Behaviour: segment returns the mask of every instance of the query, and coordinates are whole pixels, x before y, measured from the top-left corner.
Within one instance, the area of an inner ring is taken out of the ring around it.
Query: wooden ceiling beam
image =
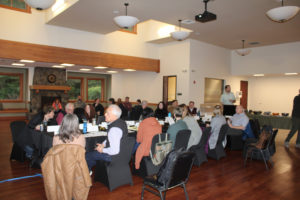
[[[43,45],[4,40],[0,40],[0,58],[15,59],[24,59],[33,60],[41,62],[58,63],[71,63],[76,65],[91,66],[104,66],[112,68],[125,69],[132,69],[144,71],[160,72],[160,60],[156,59],[145,58],[106,53],[91,51],[74,49]]]

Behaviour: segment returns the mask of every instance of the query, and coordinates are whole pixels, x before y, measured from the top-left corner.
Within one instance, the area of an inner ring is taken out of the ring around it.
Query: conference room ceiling
[[[300,13],[293,19],[285,23],[276,23],[267,18],[265,14],[267,10],[281,6],[280,0],[213,0],[208,3],[208,11],[217,14],[217,20],[205,23],[196,22],[192,24],[183,24],[182,27],[194,30],[190,38],[226,48],[231,49],[241,48],[241,40],[246,39],[246,47],[253,47],[300,41]],[[124,3],[129,2],[128,15],[137,17],[141,22],[152,19],[171,24],[178,25],[178,19],[189,19],[194,20],[194,16],[204,12],[204,4],[202,0],[107,0],[81,0],[47,23],[50,24],[85,31],[106,34],[115,31],[119,29],[113,21],[114,16],[125,15],[125,10]],[[291,5],[300,6],[300,0],[285,0],[284,5]],[[259,44],[250,45],[253,42],[258,42]]]

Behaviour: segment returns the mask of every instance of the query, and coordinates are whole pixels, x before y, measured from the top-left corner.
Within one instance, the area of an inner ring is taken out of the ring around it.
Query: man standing
[[[233,105],[236,101],[234,94],[231,92],[231,88],[230,85],[226,85],[225,88],[225,92],[221,95],[221,99],[220,100],[223,105]]]
[[[293,103],[292,120],[292,127],[285,141],[285,147],[288,148],[289,148],[289,142],[290,140],[297,131],[298,131],[297,140],[296,138],[296,143],[295,147],[297,148],[300,148],[300,90],[299,88],[299,92],[298,96],[295,96]]]
[[[101,144],[97,144],[95,151],[89,152],[86,155],[86,159],[88,166],[88,167],[90,171],[92,167],[96,165],[96,161],[99,160],[111,161],[111,156],[119,154],[120,150],[120,145],[122,137],[127,137],[128,132],[126,122],[121,119],[120,118],[122,112],[118,105],[112,104],[107,109],[105,115],[105,119],[108,124],[107,139]]]

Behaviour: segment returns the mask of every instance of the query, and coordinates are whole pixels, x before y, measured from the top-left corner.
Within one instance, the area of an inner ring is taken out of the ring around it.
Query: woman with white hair
[[[85,148],[86,144],[86,141],[84,135],[80,132],[79,128],[79,124],[78,117],[74,114],[66,114],[63,119],[59,130],[59,134],[53,137],[53,146],[60,144],[77,144]]]
[[[222,125],[226,124],[226,120],[224,116],[221,113],[220,107],[218,104],[216,107],[215,105],[215,110],[213,112],[215,116],[212,118],[210,126],[211,126],[211,134],[209,138],[209,148],[211,149],[215,149],[218,139],[220,130],[222,126]],[[223,145],[225,148],[226,142],[223,141]],[[226,138],[225,139],[226,141]]]

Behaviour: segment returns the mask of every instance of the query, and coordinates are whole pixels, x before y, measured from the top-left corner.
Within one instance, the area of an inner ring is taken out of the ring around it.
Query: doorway
[[[240,90],[242,93],[242,97],[240,99],[240,105],[242,105],[244,109],[247,109],[248,92],[248,81],[240,81]]]
[[[163,101],[167,106],[167,103],[171,101],[176,99],[177,87],[177,76],[164,76],[163,79]]]

